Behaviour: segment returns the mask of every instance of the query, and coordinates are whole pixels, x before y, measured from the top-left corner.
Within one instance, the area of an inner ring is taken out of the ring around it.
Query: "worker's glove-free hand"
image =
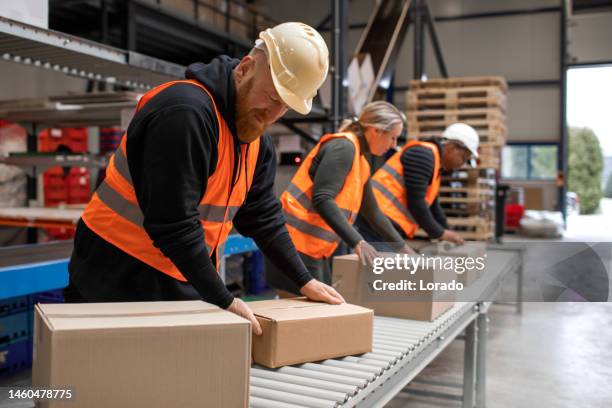
[[[445,230],[441,237],[439,239],[443,241],[448,241],[454,243],[458,245],[463,245],[465,242],[463,238],[460,235],[453,231],[449,230]]]
[[[368,243],[366,241],[362,240],[354,247],[354,251],[358,256],[363,265],[373,265],[374,259],[379,256],[378,253],[374,247]]]
[[[400,250],[399,252],[402,254],[415,255],[417,254],[417,252],[409,246],[406,243]]]
[[[312,279],[307,283],[300,289],[300,293],[310,299],[315,301],[319,301],[331,304],[336,304],[345,303],[344,298],[332,287],[326,284],[315,279]]]
[[[227,310],[250,321],[252,325],[252,331],[254,335],[261,335],[262,331],[261,327],[250,308],[245,302],[238,298],[234,298],[233,302],[230,305]]]

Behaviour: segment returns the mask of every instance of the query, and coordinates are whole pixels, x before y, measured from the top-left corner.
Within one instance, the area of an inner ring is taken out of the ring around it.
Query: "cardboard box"
[[[78,407],[97,408],[120,407],[142,408],[167,407],[248,407],[251,329],[250,322],[215,306],[199,301],[177,301],[172,302],[105,303],[91,304],[38,304],[35,308],[33,386],[44,388],[72,388],[74,399],[70,401],[40,402],[39,407]]]
[[[410,300],[410,292],[403,293],[404,299],[374,300],[366,298],[364,288],[367,279],[361,274],[365,273],[361,263],[355,254],[349,255],[337,256],[333,258],[332,277],[333,285],[347,302],[373,309],[376,315],[402,318],[425,321],[432,321],[454,305],[454,293],[450,296],[447,292],[443,295],[436,291],[421,291],[413,295],[419,300]],[[412,278],[438,282],[450,282],[455,276],[454,272],[426,270],[420,270]],[[400,278],[406,272],[392,270],[384,272],[388,277]]]
[[[483,257],[486,265],[486,243],[469,241],[462,245],[458,246],[445,242],[437,243],[433,243],[428,246],[421,248],[420,252],[430,255],[470,258],[476,259],[477,258]],[[475,282],[484,272],[481,270],[475,268],[471,268],[457,275],[458,279],[463,285],[468,286]]]
[[[362,307],[349,304],[333,305],[309,301],[304,298],[295,298],[248,302],[261,325],[263,332],[262,336],[253,336],[253,358],[256,363],[272,368],[289,365],[370,352],[372,348],[373,322],[373,311]]]

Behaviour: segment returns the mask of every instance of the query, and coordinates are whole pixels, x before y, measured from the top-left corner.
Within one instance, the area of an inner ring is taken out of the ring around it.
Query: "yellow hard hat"
[[[329,64],[329,53],[325,41],[317,31],[308,25],[297,22],[289,22],[280,24],[272,28],[268,28],[260,33],[259,38],[265,43],[273,81],[275,87],[282,100],[292,109],[302,114],[308,114],[312,107],[312,100],[327,76]]]

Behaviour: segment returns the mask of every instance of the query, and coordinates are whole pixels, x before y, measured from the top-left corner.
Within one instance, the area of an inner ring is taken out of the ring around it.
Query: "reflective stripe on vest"
[[[334,200],[342,213],[350,224],[354,223],[360,209],[363,193],[363,189],[370,175],[370,167],[367,161],[361,154],[359,139],[352,133],[339,133],[324,135],[318,143],[308,154],[293,178],[287,189],[281,196],[281,202],[287,221],[287,228],[296,247],[300,252],[316,259],[325,258],[331,256],[341,239],[322,218],[314,208],[312,204],[313,182],[309,174],[313,159],[318,153],[322,145],[330,140],[338,138],[347,138],[354,146],[353,163],[341,190],[337,195]]]
[[[217,143],[218,157],[217,167],[207,180],[205,192],[198,206],[199,217],[204,230],[204,243],[210,255],[215,253],[217,263],[222,254],[224,243],[232,228],[232,221],[245,200],[252,183],[259,150],[259,139],[247,145],[235,146],[234,137],[215,105],[214,99],[203,85],[193,79],[166,83],[146,93],[138,103],[137,111],[162,90],[177,83],[188,83],[199,87],[210,96],[216,113],[219,131],[219,139]],[[132,256],[178,280],[185,281],[184,277],[172,263],[153,243],[143,227],[144,216],[138,204],[132,183],[126,152],[126,131],[119,147],[110,161],[104,182],[100,185],[83,213],[82,219],[90,228],[104,239]],[[235,160],[240,160],[245,166],[237,166],[238,174],[233,174]],[[238,159],[237,152],[242,157]]]
[[[440,155],[437,146],[431,142],[410,141],[398,152],[393,155],[374,175],[371,180],[375,197],[380,208],[383,213],[403,230],[403,232],[411,239],[418,228],[418,224],[408,209],[407,195],[405,186],[404,175],[404,170],[401,161],[401,157],[406,150],[412,147],[421,146],[431,150],[434,157],[434,173],[425,195],[425,200],[430,207],[439,194],[440,184]]]

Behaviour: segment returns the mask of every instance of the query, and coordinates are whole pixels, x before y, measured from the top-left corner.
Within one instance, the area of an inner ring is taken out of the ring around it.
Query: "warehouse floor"
[[[487,408],[516,408],[531,407],[554,408],[576,407],[591,408],[609,408],[612,404],[612,327],[612,303],[525,303],[523,317],[516,315],[512,307],[496,305],[490,310],[490,324],[488,356]],[[460,384],[462,380],[463,342],[455,341],[411,384],[387,406],[393,408],[461,407],[461,402],[409,394],[411,389],[438,391],[460,394],[462,390],[450,388],[443,389],[425,385],[418,381],[435,380]]]

